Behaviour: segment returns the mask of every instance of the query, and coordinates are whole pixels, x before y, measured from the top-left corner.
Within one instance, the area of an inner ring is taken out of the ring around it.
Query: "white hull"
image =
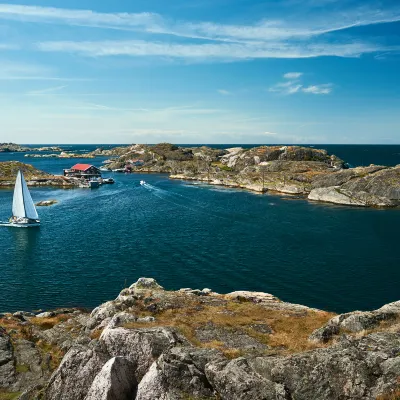
[[[0,226],[3,226],[17,228],[22,228],[39,227],[40,225],[40,223],[23,224],[13,223],[0,223]]]

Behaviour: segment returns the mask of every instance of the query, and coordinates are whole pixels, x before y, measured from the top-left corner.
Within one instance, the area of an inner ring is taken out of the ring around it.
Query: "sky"
[[[265,144],[288,143],[304,144],[333,143],[400,144],[400,0],[134,0],[27,0],[0,4],[0,142],[32,143],[171,143],[250,143]]]

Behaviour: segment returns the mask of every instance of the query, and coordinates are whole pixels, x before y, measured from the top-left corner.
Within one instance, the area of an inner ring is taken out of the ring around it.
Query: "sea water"
[[[38,229],[24,229],[0,228],[0,311],[30,310],[72,306],[91,307],[116,297],[120,290],[143,276],[154,278],[167,289],[192,288],[209,288],[222,293],[237,290],[248,290],[270,292],[283,300],[337,312],[374,309],[388,302],[399,300],[400,263],[399,242],[400,209],[376,210],[315,203],[302,198],[268,194],[261,195],[246,191],[173,180],[162,174],[110,174],[115,180],[115,185],[105,185],[98,189],[74,189],[32,188],[33,201],[57,199],[59,204],[37,209],[43,225]],[[355,165],[371,163],[393,165],[400,164],[400,146],[319,146]],[[88,162],[100,166],[105,156],[92,160],[80,159],[25,158],[23,153],[0,153],[0,161],[15,160],[31,163],[36,167],[52,173],[60,173],[77,162]],[[1,189],[0,194],[0,220],[6,220],[11,214],[12,189]],[[91,151],[95,146],[70,146],[73,151]],[[148,183],[141,187],[140,180]]]

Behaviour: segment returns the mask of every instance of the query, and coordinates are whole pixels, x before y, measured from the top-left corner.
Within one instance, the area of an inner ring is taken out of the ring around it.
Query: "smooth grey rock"
[[[90,330],[94,328],[107,318],[111,318],[117,313],[121,311],[121,307],[114,301],[109,301],[97,307],[91,312],[90,317],[87,322],[87,326]]]
[[[187,398],[212,398],[215,391],[206,378],[204,370],[207,363],[214,360],[223,358],[218,351],[209,349],[201,349],[189,347],[182,348],[176,347],[163,353],[159,359],[154,362],[139,384],[136,400],[169,399],[167,400]]]
[[[292,399],[286,393],[282,386],[260,376],[249,366],[248,361],[244,358],[239,358],[231,361],[222,361],[212,362],[206,365],[205,370],[208,380],[216,390],[223,400],[259,400],[263,399],[268,400],[287,400]]]
[[[14,357],[16,366],[23,366],[26,371],[18,373],[17,378],[17,382],[13,385],[13,389],[19,391],[31,386],[42,383],[45,384],[46,379],[48,379],[50,374],[42,368],[43,357],[41,351],[37,348],[33,342],[22,339],[14,341]]]
[[[130,400],[134,399],[137,386],[137,382],[135,376],[136,365],[130,361],[122,357],[113,357],[105,364],[94,380],[85,399],[86,400]]]
[[[315,330],[309,337],[310,342],[321,343],[325,343],[332,339],[333,336],[338,334],[340,333],[340,329],[339,325],[335,324],[327,324],[325,326]]]
[[[103,343],[109,354],[114,357],[121,356],[126,358],[137,365],[137,376],[140,381],[155,359],[156,359],[166,350],[175,346],[187,344],[187,340],[170,328],[156,327],[158,328],[127,329],[123,328],[105,329],[100,337],[100,342]]]
[[[148,278],[142,277],[143,278],[139,278],[137,282],[136,282],[130,286],[130,289],[139,290],[164,290],[164,288],[156,282],[156,280],[152,278]]]
[[[151,316],[147,316],[145,317],[141,317],[137,319],[137,322],[140,323],[150,323],[155,321],[156,319],[156,318]]]
[[[0,387],[7,387],[14,383],[16,379],[16,373],[14,363],[14,357],[12,344],[9,336],[4,329],[0,327]]]
[[[400,348],[400,334],[386,333],[370,334],[360,339],[344,338],[336,344],[327,348],[314,350],[286,357],[259,357],[249,360],[249,364],[256,373],[265,379],[283,384],[292,399],[301,400],[338,399],[364,399],[373,400],[378,395],[397,387],[397,383],[394,377],[400,375],[400,363],[397,359]]]
[[[325,188],[317,188],[312,190],[307,199],[313,200],[338,204],[356,206],[369,207],[373,206],[380,207],[392,207],[396,205],[396,202],[388,198],[362,191],[351,191],[343,187],[329,187]]]
[[[138,318],[134,315],[126,312],[122,312],[115,314],[111,319],[107,325],[110,329],[114,328],[119,327],[127,323],[132,322],[136,322]]]
[[[55,313],[51,311],[52,312],[43,312],[36,315],[37,318],[50,318],[55,316],[56,315]]]
[[[382,312],[395,313],[400,315],[400,301],[396,301],[396,302],[389,303],[376,310],[378,312]]]
[[[185,291],[185,293],[190,295],[203,296],[207,294],[202,291],[198,289],[193,289],[191,290]]]
[[[370,329],[375,328],[383,321],[394,320],[395,318],[400,316],[400,301],[385,305],[379,309],[372,311],[368,311],[364,312],[360,311],[356,311],[338,315],[330,319],[326,325],[316,330],[310,335],[309,340],[316,342],[326,343],[333,337],[341,332],[353,332],[355,333]]]
[[[272,294],[262,292],[240,291],[235,291],[225,295],[227,298],[242,301],[246,301],[259,304],[268,308],[285,311],[305,312],[306,311],[319,311],[319,310],[307,307],[307,306],[296,304],[284,302],[280,300]]]
[[[53,400],[83,400],[85,397],[93,381],[109,358],[108,354],[103,351],[99,348],[86,348],[82,346],[78,346],[70,349],[63,359],[57,370],[53,373],[46,390],[46,399]]]
[[[35,317],[35,314],[30,312],[20,311],[16,311],[18,312],[13,313],[13,317],[15,317],[23,320],[26,319],[30,318]]]
[[[166,381],[164,376],[160,370],[157,362],[154,362],[149,369],[140,382],[138,386],[137,394],[135,400],[151,400],[155,399],[160,400],[171,400],[171,397],[168,392],[168,385]]]
[[[265,351],[269,347],[250,336],[239,328],[231,329],[227,327],[222,327],[212,323],[208,323],[196,330],[195,335],[198,340],[203,343],[208,343],[214,341],[222,342],[226,348],[231,348],[243,350],[247,352]]]

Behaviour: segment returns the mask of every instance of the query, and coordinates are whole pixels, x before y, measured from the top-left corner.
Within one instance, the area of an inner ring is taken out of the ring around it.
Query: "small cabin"
[[[64,172],[64,176],[71,177],[89,179],[95,178],[99,178],[101,177],[101,173],[100,169],[92,165],[88,164],[77,164],[75,165],[69,169],[65,169]]]

